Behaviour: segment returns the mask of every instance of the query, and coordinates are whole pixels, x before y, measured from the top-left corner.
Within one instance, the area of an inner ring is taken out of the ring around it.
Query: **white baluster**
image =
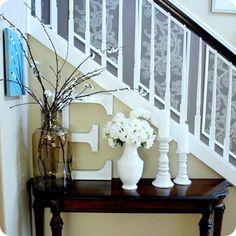
[[[58,16],[57,11],[57,0],[51,0],[50,3],[50,23],[52,30],[56,32],[57,34],[57,27],[58,29],[57,24],[58,26],[57,21],[57,16],[58,18],[57,14]]]
[[[69,0],[69,28],[68,37],[69,45],[70,43],[73,47],[74,45],[74,13],[73,15],[74,9],[74,4],[73,6],[74,1],[73,0]]]
[[[91,42],[90,35],[90,2],[91,1],[87,0],[85,2],[85,11],[86,13],[85,18],[85,22],[86,26],[85,27],[85,52],[87,58],[90,54],[90,40]]]
[[[229,160],[230,144],[230,130],[231,116],[231,112],[232,88],[232,70],[232,63],[230,63],[229,70],[229,80],[228,97],[227,107],[226,120],[226,127],[224,143],[223,156],[223,158],[227,161]]]
[[[119,78],[122,82],[123,80],[123,0],[119,0],[119,21],[118,38],[118,50],[119,48],[118,55],[118,80]]]
[[[186,85],[185,88],[185,102],[184,113],[187,121],[188,105],[188,95],[189,79],[189,69],[190,59],[191,43],[191,32],[190,30],[186,30],[187,41],[186,58],[186,64],[185,79],[186,83],[184,84]],[[191,102],[190,103],[191,105]]]
[[[31,13],[32,11],[33,5],[32,7],[31,0],[27,0],[26,5],[27,3],[26,8],[27,15],[26,24],[26,31],[27,33],[30,32],[30,23],[32,15]],[[28,7],[29,6],[31,7]]]
[[[182,185],[187,185],[191,184],[191,182],[188,177],[187,170],[187,155],[189,152],[188,137],[189,133],[188,126],[187,124],[180,124],[178,125],[177,144],[178,164],[178,170],[176,178],[172,181],[174,181],[174,183]]]
[[[169,171],[169,160],[168,156],[169,146],[170,136],[169,138],[170,124],[170,110],[161,110],[159,116],[159,133],[158,137],[159,143],[159,147],[160,155],[158,159],[158,168],[155,180],[151,183],[156,187],[165,188],[169,188],[173,186],[174,185],[172,181],[171,182],[171,177]]]
[[[149,102],[154,105],[154,89],[155,83],[154,79],[155,63],[155,56],[154,39],[155,35],[154,21],[154,2],[151,5],[151,28],[150,51],[150,75],[149,88],[150,94],[149,98]]]
[[[186,43],[187,45],[186,36],[186,26],[184,26],[184,30],[183,47],[183,54],[182,71],[182,75],[181,92],[181,96],[180,113],[180,122],[181,124],[185,122],[186,120],[185,108],[186,104],[186,95],[185,97],[186,89],[186,77],[187,79],[186,72]]]
[[[169,12],[168,14],[168,21],[167,38],[167,55],[166,72],[166,84],[165,101],[165,109],[169,110],[170,108],[170,85],[171,67],[171,16]]]
[[[136,90],[137,89],[139,88],[140,76],[141,56],[141,41],[142,23],[142,4],[143,0],[141,0],[135,2],[135,43],[134,62],[134,73],[133,86]]]
[[[35,0],[35,14],[41,21],[42,19],[42,5],[41,0]]]
[[[107,15],[106,6],[106,0],[103,0],[102,3],[102,52],[103,50],[102,57],[102,67],[106,68],[106,55],[107,45],[106,28],[106,13]]]
[[[197,86],[196,109],[195,119],[194,130],[194,135],[200,139],[201,119],[201,93],[202,87],[201,89],[202,81],[202,38],[200,38],[199,41],[199,49],[198,66],[198,79]]]
[[[206,50],[205,63],[205,71],[204,82],[205,80],[204,85],[204,94],[203,111],[202,132],[203,133],[207,134],[206,133],[206,119],[207,103],[207,98],[208,86],[209,74],[208,76],[209,68],[209,50],[208,46],[206,46]]]
[[[213,88],[212,95],[212,104],[211,115],[211,119],[209,136],[209,145],[211,149],[214,149],[215,141],[215,135],[216,129],[215,125],[216,113],[216,102],[217,78],[217,62],[218,54],[216,50],[214,53],[215,54],[214,61],[214,70],[213,81],[213,85],[212,90]]]

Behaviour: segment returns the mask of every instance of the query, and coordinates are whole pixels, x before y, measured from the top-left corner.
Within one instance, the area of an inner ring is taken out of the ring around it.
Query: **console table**
[[[30,184],[34,198],[33,206],[34,210],[36,234],[38,236],[43,236],[44,226],[44,208],[49,207],[52,214],[50,224],[52,231],[52,236],[62,236],[63,221],[60,215],[61,212],[99,212],[122,213],[200,213],[201,217],[199,225],[200,236],[209,236],[211,228],[213,227],[214,236],[221,236],[222,219],[225,207],[223,201],[228,192],[227,188],[229,184],[226,180],[218,179],[193,179],[191,186],[186,186],[176,185],[169,189],[163,189],[152,186],[152,179],[141,179],[136,190],[122,190],[120,179],[113,179],[110,181],[79,180],[73,181],[72,185],[66,191],[56,190],[48,190],[42,186],[35,185],[32,178]],[[214,215],[213,222],[211,222],[210,215]]]

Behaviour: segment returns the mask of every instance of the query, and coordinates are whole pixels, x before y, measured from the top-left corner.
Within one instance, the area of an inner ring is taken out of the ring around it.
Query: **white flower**
[[[129,124],[130,122],[130,127],[131,127],[136,130],[140,130],[142,127],[142,125],[139,119],[134,119],[130,120]]]
[[[139,118],[143,118],[149,120],[151,116],[150,117],[150,112],[143,108],[138,108],[134,109],[134,110],[130,112],[130,118],[134,119]]]
[[[45,90],[44,95],[45,93],[46,97],[52,97],[53,93],[49,90]]]
[[[120,117],[116,117],[115,121],[114,121],[117,125],[121,127],[125,127],[127,122],[127,119],[123,116],[118,116]]]
[[[114,124],[114,126],[113,124],[110,130],[110,136],[114,139],[118,139],[119,138],[119,134],[120,128],[118,125]]]
[[[143,109],[136,109],[130,113],[130,118],[125,117],[124,113],[117,113],[116,116],[103,127],[103,137],[108,139],[109,146],[114,147],[118,144],[129,143],[134,144],[138,147],[142,147],[149,148],[152,146],[156,136],[155,132],[146,119],[149,118],[150,113]]]

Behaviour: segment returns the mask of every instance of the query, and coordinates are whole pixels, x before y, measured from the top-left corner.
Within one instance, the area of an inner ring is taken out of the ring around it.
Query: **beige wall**
[[[198,235],[198,223],[201,215],[185,214],[187,215],[153,214],[118,214],[68,213],[62,215],[64,222],[63,234],[71,236],[112,236],[142,236],[146,235],[150,236],[154,236],[158,235],[163,236],[185,236],[189,235],[193,236]],[[82,169],[96,169],[101,167],[106,159],[113,159],[114,178],[117,176],[116,169],[116,161],[120,156],[122,152],[122,148],[112,149],[108,146],[107,142],[102,139],[101,128],[111,117],[106,115],[104,110],[101,106],[92,104],[78,104],[71,107],[71,131],[88,132],[94,122],[100,126],[99,147],[98,153],[92,153],[88,145],[81,143],[74,145],[74,159],[73,166]],[[236,205],[233,203],[236,196],[236,189],[231,187],[229,196],[226,200],[227,206],[225,213],[222,236],[230,234],[234,229],[236,225],[235,219],[236,213]],[[156,158],[158,155],[158,142],[149,150],[140,150],[140,155],[145,162],[143,177],[147,177],[154,178],[156,171]],[[189,156],[189,173],[190,177],[199,178],[214,178],[219,176],[195,157]],[[41,67],[46,74],[50,75],[49,63],[53,63],[53,54],[39,43],[31,38],[30,42],[32,46],[32,50],[37,53],[36,60],[42,62]],[[40,115],[39,110],[34,106],[30,106],[30,135],[36,127],[40,126]],[[176,162],[177,160],[175,152],[175,143],[171,141],[170,160],[170,170],[173,178],[175,176],[177,167]],[[126,113],[130,110],[119,101],[115,99],[114,104],[114,113],[121,111]],[[45,223],[45,231],[47,236],[51,234],[49,223],[51,215],[47,209]],[[68,73],[72,68],[67,65],[66,72]],[[35,84],[31,84],[36,88]],[[32,82],[32,78],[29,80]]]

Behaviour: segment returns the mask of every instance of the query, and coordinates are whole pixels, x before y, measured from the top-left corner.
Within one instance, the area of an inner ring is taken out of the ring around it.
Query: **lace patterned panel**
[[[116,48],[118,47],[118,31],[119,13],[119,0],[108,0],[106,1],[107,11],[107,15],[106,19],[107,23],[106,31],[107,47]],[[115,53],[109,53],[108,56],[113,62],[117,63],[117,58],[118,54],[117,52]]]
[[[107,48],[111,47],[118,48],[118,29],[119,7],[119,0],[106,0],[106,36]],[[103,0],[90,0],[90,35],[91,45],[97,49],[102,51],[102,9],[103,5],[102,4]],[[74,0],[74,29],[75,33],[85,39],[86,21],[86,0]],[[117,58],[118,52],[108,54],[109,58],[114,62],[117,63]]]
[[[178,111],[180,110],[181,96],[182,73],[183,53],[183,40],[184,30],[172,21],[171,26],[171,81],[170,85],[171,97],[171,106],[177,110]]]
[[[155,54],[154,52],[155,58],[155,94],[159,97],[164,100],[165,96],[166,82],[166,65],[167,49],[166,51],[167,45],[167,39],[168,21],[168,17],[161,12],[157,9],[155,9]]]
[[[230,150],[235,156],[236,154],[236,70],[233,70],[232,90],[232,96],[231,113],[231,118],[230,135]]]
[[[156,95],[163,99],[164,99],[166,88],[166,73],[167,51],[167,36],[168,20],[166,15],[165,15],[157,9],[155,9],[154,14],[155,14],[154,21],[154,47],[155,51],[154,55],[154,66],[155,70],[154,74],[155,78],[155,91]],[[171,82],[170,86],[171,94],[171,103],[172,107],[179,111],[179,107],[181,99],[181,83],[182,79],[183,43],[183,29],[177,25],[173,21],[171,24]],[[150,72],[150,57],[151,35],[151,5],[148,1],[143,1],[142,12],[143,12],[142,21],[142,31],[141,40],[142,44],[141,57],[141,75],[140,82],[148,88],[149,88]]]
[[[85,21],[86,17],[85,0],[74,0],[74,32],[79,35],[84,39],[85,39],[86,19]]]
[[[230,69],[227,63],[218,58],[217,61],[217,72],[216,95],[216,103],[215,126],[215,139],[219,144],[224,145],[226,122],[227,108],[229,88],[229,71]],[[209,133],[211,122],[212,103],[213,91],[214,66],[214,61],[215,55],[209,51],[209,59],[208,74],[207,91],[207,95],[205,99],[206,104],[205,117],[205,131],[209,136]],[[230,139],[231,137],[230,146],[230,150],[234,153],[236,150],[235,146],[236,142],[236,118],[235,107],[236,89],[235,90],[236,84],[235,78],[236,74],[234,70],[233,78],[232,91],[232,99],[231,118]]]
[[[101,50],[102,50],[102,0],[91,0],[90,3],[90,42],[96,49]]]
[[[209,57],[208,59],[206,58],[208,61],[208,75],[206,88],[205,88],[207,91],[204,103],[205,103],[205,118],[204,122],[205,126],[204,128],[204,132],[209,135],[209,133],[211,122],[211,114],[212,104],[213,86],[214,68],[214,55],[213,53],[209,51]]]
[[[225,132],[226,126],[227,105],[228,100],[229,84],[229,67],[226,63],[219,59],[217,61],[217,81],[216,102],[216,122],[215,120],[216,128],[216,137],[215,135],[216,141],[217,141],[221,144],[224,145]]]
[[[142,12],[142,23],[141,48],[141,59],[140,78],[140,82],[148,88],[149,88],[150,72],[150,50],[151,26],[151,5],[149,2],[145,1],[143,1]]]

